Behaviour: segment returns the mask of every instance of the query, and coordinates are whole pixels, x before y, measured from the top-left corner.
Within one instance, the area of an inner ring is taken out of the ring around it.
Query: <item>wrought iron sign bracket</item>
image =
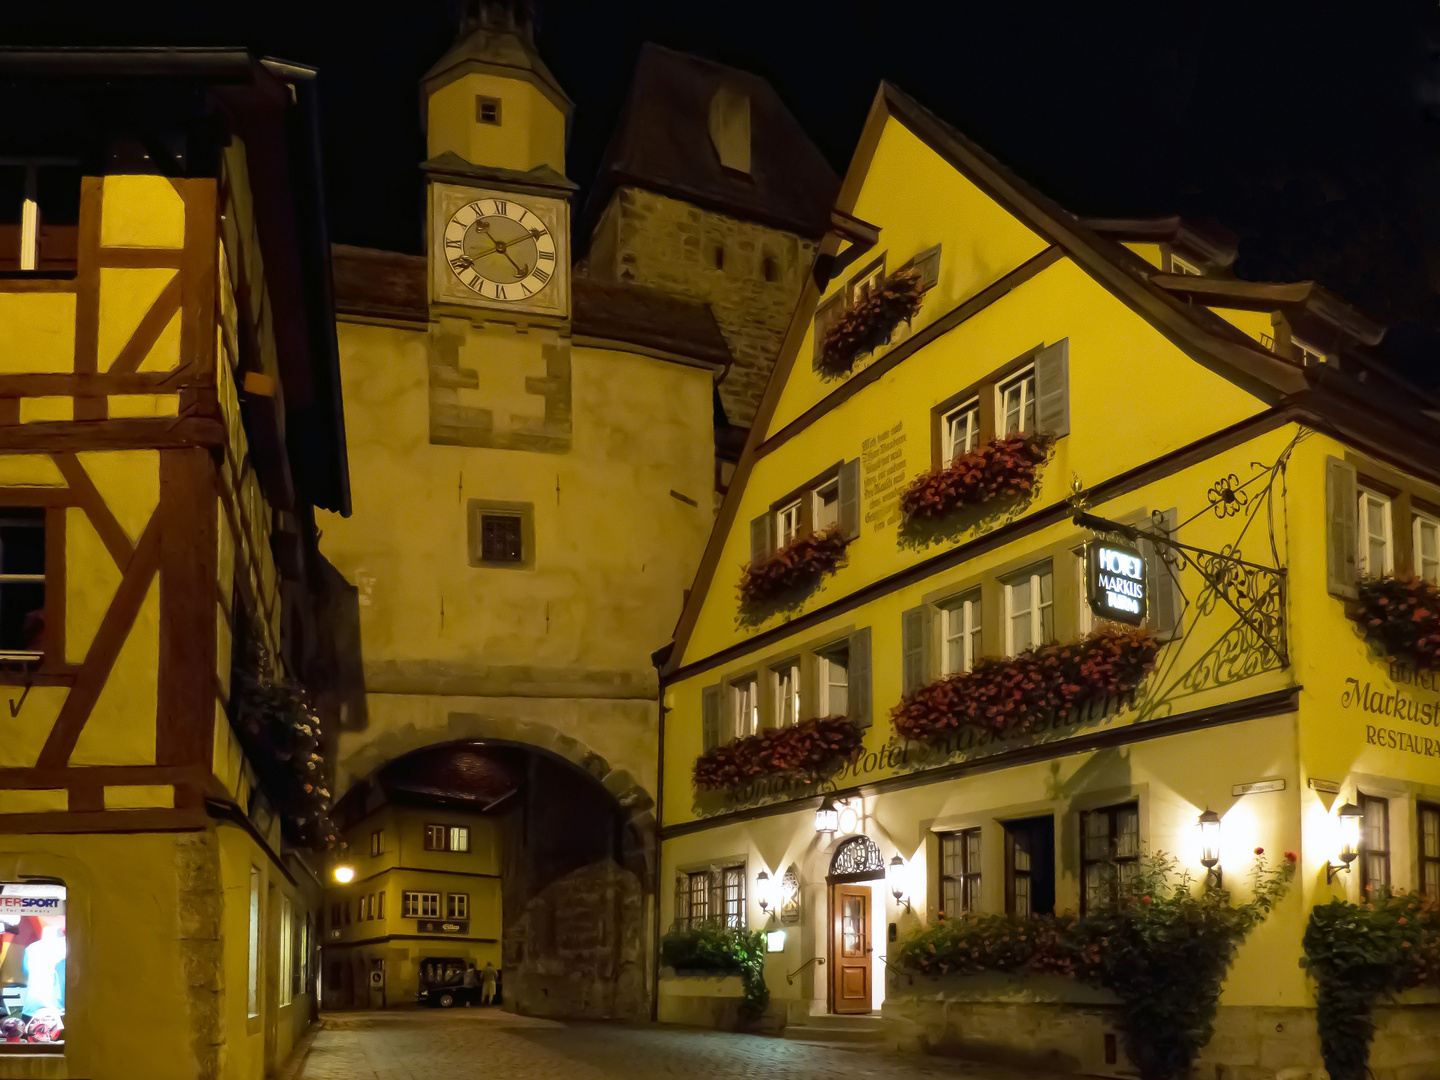
[[[1261,644],[1272,653],[1284,668],[1289,664],[1284,615],[1286,570],[1253,563],[1240,558],[1232,551],[1215,552],[1176,541],[1167,534],[1102,518],[1077,508],[1072,520],[1076,525],[1100,533],[1134,541],[1145,540],[1166,556],[1166,562],[1176,570],[1193,567],[1213,594],[1227,604]]]

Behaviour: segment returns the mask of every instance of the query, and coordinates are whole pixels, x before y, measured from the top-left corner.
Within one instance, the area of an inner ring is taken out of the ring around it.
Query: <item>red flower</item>
[[[1284,853],[1285,861],[1293,863],[1298,861],[1298,857],[1296,853],[1289,851]]]
[[[740,588],[742,606],[762,603],[813,588],[824,574],[834,570],[843,559],[848,541],[837,528],[820,533],[810,533],[797,538],[764,561],[743,567]]]
[[[1140,898],[1141,902],[1148,904],[1152,902],[1152,898],[1147,895]]]
[[[1254,854],[1257,856],[1263,855],[1264,851],[1263,847],[1256,847],[1254,850]]]

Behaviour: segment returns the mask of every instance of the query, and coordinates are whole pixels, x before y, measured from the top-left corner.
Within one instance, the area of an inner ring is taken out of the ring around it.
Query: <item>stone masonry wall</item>
[[[735,360],[719,388],[729,423],[749,427],[760,401],[804,281],[814,259],[816,243],[794,234],[696,207],[688,203],[634,187],[620,187],[605,210],[591,248],[588,272],[596,278],[637,284],[709,303]],[[766,280],[767,261],[773,280]]]
[[[191,1049],[197,1064],[196,1080],[218,1080],[224,1068],[224,1006],[222,918],[223,898],[218,854],[213,829],[201,832],[177,834],[175,845],[176,873],[179,895],[179,945],[190,1009]]]

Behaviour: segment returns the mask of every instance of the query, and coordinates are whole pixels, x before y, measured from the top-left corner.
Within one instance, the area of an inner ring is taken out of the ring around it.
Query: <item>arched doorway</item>
[[[568,756],[514,741],[462,738],[405,750],[353,784],[335,807],[356,879],[346,886],[331,884],[327,898],[332,924],[326,936],[327,1007],[383,1007],[415,1001],[418,992],[462,980],[468,966],[498,968],[499,995],[506,1008],[526,1014],[599,1019],[642,1019],[648,1016],[644,923],[653,839],[648,812],[638,821],[636,806],[623,804],[605,781],[614,770],[583,767]]]
[[[845,839],[834,849],[827,878],[830,921],[829,945],[830,985],[830,1011],[841,1014],[862,1014],[871,1012],[877,1005],[877,945],[883,955],[884,895],[885,864],[879,846],[867,836],[861,834]]]

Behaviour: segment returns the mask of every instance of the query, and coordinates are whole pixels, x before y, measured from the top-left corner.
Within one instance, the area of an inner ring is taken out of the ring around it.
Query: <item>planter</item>
[[[1153,668],[1160,645],[1152,633],[1142,629],[1103,625],[1079,642],[1041,645],[1012,657],[982,657],[971,671],[945,676],[920,688],[892,709],[892,723],[899,736],[924,741],[947,738],[963,728],[973,728],[1004,737],[1015,737],[1036,730],[1055,717],[1110,696],[1126,694],[1137,688]]]
[[[887,343],[894,330],[903,322],[908,324],[920,308],[923,297],[919,270],[907,269],[892,274],[875,288],[865,293],[833,323],[824,334],[815,366],[823,375],[838,376],[848,373],[858,357]]]
[[[1358,599],[1350,613],[1368,640],[1385,655],[1410,664],[1421,670],[1440,670],[1440,587],[1418,578],[1381,577],[1361,580],[1357,585]]]
[[[947,465],[916,477],[901,495],[900,507],[906,523],[938,520],[964,507],[981,505],[1000,498],[1029,495],[1034,489],[1039,468],[1047,458],[1055,440],[1049,434],[1029,433],[997,437],[956,458]]]
[[[662,968],[658,985],[657,1018],[659,1022],[729,1031],[739,1030],[745,1023],[742,1014],[744,987],[741,975]]]
[[[807,721],[788,727],[768,730],[757,735],[738,739],[708,751],[697,758],[693,771],[694,785],[700,790],[721,790],[739,786],[764,777],[815,781],[838,769],[862,747],[863,731],[845,716],[832,716]]]
[[[797,538],[764,561],[745,566],[739,586],[742,607],[751,607],[797,596],[814,588],[824,575],[834,570],[843,560],[848,541],[837,528],[820,533],[811,533]]]

